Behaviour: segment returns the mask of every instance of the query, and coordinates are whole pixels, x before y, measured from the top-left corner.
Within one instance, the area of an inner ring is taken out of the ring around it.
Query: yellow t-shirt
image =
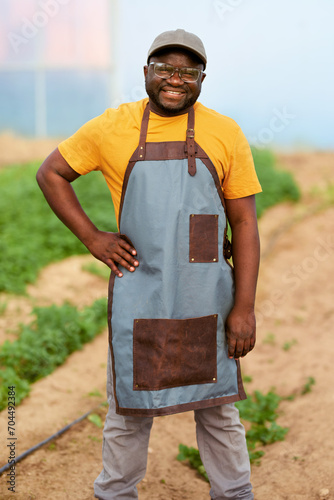
[[[124,176],[129,160],[139,143],[141,121],[148,98],[139,101],[120,105],[117,109],[109,108],[101,115],[91,120],[84,125],[72,136],[59,145],[59,150],[61,154],[68,163],[77,173],[84,175],[93,170],[100,170],[103,174],[110,190],[114,205],[117,221]],[[239,126],[232,119],[222,115],[196,102],[194,106],[195,114],[195,140],[207,154],[215,166],[221,181],[225,199],[231,199],[242,198],[262,191],[257,178],[249,145]],[[147,137],[147,142],[185,141],[187,125],[187,114],[170,117],[163,117],[151,112],[149,122]]]

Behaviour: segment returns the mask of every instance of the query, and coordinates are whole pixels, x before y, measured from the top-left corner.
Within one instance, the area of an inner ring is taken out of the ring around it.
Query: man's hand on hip
[[[136,267],[138,267],[139,263],[135,256],[138,254],[126,236],[119,233],[114,233],[98,231],[94,237],[93,241],[86,245],[89,250],[92,254],[95,257],[106,264],[118,277],[122,277],[123,273],[119,270],[118,265],[122,266],[131,272],[134,272]]]

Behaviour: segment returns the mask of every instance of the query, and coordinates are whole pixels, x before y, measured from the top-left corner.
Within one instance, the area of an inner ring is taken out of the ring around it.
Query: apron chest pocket
[[[191,214],[189,222],[189,262],[194,263],[199,263],[218,262],[218,214],[209,215],[211,214]]]
[[[186,319],[135,319],[133,333],[133,389],[151,391],[196,384],[215,383],[217,379],[217,343],[216,339],[217,325],[217,314],[203,317]]]

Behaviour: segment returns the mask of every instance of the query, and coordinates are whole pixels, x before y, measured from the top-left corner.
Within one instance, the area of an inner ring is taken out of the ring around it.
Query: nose
[[[182,79],[180,78],[178,70],[176,69],[173,75],[169,78],[166,80],[168,81],[173,85],[183,85],[184,83]]]

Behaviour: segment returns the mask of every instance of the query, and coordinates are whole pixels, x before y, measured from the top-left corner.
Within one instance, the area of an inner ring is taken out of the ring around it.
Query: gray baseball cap
[[[204,64],[204,70],[207,62],[207,58],[205,50],[203,43],[200,38],[196,35],[192,33],[186,31],[182,29],[176,29],[178,30],[168,31],[164,32],[157,36],[153,42],[148,52],[148,59],[155,53],[163,49],[175,47],[179,48],[183,48],[193,53],[201,59]]]

